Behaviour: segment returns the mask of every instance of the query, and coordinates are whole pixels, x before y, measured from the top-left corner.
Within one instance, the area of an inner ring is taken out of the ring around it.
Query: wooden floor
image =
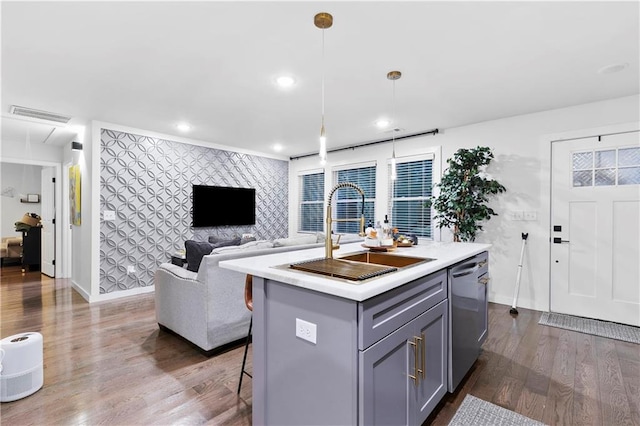
[[[243,347],[209,358],[203,356],[189,344],[172,335],[159,331],[155,320],[153,294],[148,294],[88,305],[70,286],[69,280],[53,280],[37,273],[20,274],[20,267],[3,267],[0,288],[1,314],[1,337],[28,331],[38,331],[44,335],[44,388],[23,400],[0,404],[0,424],[5,425],[99,424],[118,425],[219,424],[244,425],[251,424],[251,379],[246,376],[240,398],[236,394]],[[426,423],[446,426],[467,393],[551,425],[640,425],[640,346],[538,325],[539,312],[521,309],[517,318],[509,316],[509,306],[490,304],[490,333],[481,356],[459,391],[445,398]]]

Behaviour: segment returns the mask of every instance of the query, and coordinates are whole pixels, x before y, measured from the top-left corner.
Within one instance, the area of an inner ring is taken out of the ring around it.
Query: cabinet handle
[[[422,378],[425,379],[426,369],[426,340],[424,334],[425,333],[421,333],[422,349]]]
[[[478,263],[478,267],[480,268],[485,266],[487,263],[486,259],[485,261],[482,261]]]
[[[452,277],[456,278],[464,276],[469,275],[476,272],[479,268],[479,264],[477,264],[471,268],[466,269],[462,270],[456,270],[452,272]]]
[[[485,285],[487,285],[490,279],[487,277],[479,279],[479,283]]]
[[[416,366],[417,364],[418,352],[421,352],[421,365],[422,369],[418,368],[416,374],[420,373],[420,376],[424,379],[425,375],[424,370],[424,334],[421,334],[421,337],[415,336],[414,337],[416,344],[417,345],[419,340],[421,342],[420,346],[417,346],[416,347]]]
[[[414,336],[414,341],[412,341],[408,340],[408,344],[414,347],[414,375],[408,374],[408,376],[414,380],[414,385],[417,386],[419,378],[418,377],[418,367],[417,369],[418,361],[418,347]]]

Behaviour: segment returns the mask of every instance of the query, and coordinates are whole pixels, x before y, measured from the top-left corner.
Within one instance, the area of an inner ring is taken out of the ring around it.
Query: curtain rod
[[[327,153],[332,153],[347,150],[352,150],[358,148],[384,143],[392,142],[394,139],[390,137],[389,139],[367,142],[364,143],[327,150]],[[395,138],[395,141],[410,138],[427,135],[435,135],[439,133],[439,128],[434,129],[430,130],[412,134],[400,136]],[[289,160],[295,160],[299,159],[314,156],[319,154],[317,153],[310,153],[297,156],[291,156]]]

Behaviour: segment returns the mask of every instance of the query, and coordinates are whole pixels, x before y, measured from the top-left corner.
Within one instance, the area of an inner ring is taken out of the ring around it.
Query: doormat
[[[544,426],[544,424],[517,413],[475,397],[468,393],[448,426],[470,426],[474,425],[479,426]]]
[[[640,344],[640,328],[632,326],[609,322],[555,313],[544,312],[540,319],[539,324],[570,330],[633,343]]]

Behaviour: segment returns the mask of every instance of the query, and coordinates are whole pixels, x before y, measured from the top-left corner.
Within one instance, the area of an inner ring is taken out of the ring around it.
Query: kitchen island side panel
[[[260,316],[253,321],[256,325],[260,319],[263,323],[255,330],[264,335],[255,339],[254,357],[263,356],[262,360],[254,360],[254,371],[257,376],[253,389],[261,392],[264,399],[258,410],[254,410],[254,423],[274,425],[331,424],[357,424],[357,379],[358,375],[357,346],[357,302],[265,279],[254,283],[254,292],[261,293],[253,302],[262,306],[254,306],[254,313]],[[316,325],[316,344],[296,336],[296,318]],[[255,289],[256,284],[265,290]]]

